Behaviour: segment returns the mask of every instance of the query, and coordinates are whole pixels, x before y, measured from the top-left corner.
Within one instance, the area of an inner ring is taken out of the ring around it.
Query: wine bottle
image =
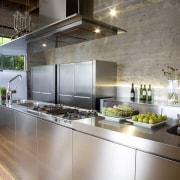
[[[132,85],[130,93],[130,97],[131,101],[134,101],[135,99],[135,93],[134,84],[132,82]]]
[[[141,84],[139,92],[139,97],[140,101],[143,100],[143,91],[142,84]]]
[[[152,91],[150,83],[147,91],[147,99],[148,101],[152,101]]]
[[[143,95],[142,100],[145,101],[146,101],[147,94],[146,85],[144,85],[143,90]]]

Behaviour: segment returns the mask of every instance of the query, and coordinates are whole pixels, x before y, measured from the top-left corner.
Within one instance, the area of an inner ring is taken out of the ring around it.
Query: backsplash
[[[106,17],[102,18],[101,14],[95,13],[95,18],[119,27],[122,27],[127,30],[127,33],[105,38],[86,42],[54,49],[38,53],[28,54],[28,68],[34,65],[41,64],[65,63],[83,61],[87,61],[95,59],[98,60],[117,62],[118,66],[117,71],[117,81],[118,89],[117,96],[126,96],[130,95],[125,93],[130,91],[125,89],[130,86],[132,82],[138,87],[142,84],[151,84],[154,89],[154,99],[165,99],[167,96],[167,89],[168,85],[167,80],[164,76],[162,70],[168,66],[176,67],[180,69],[180,13],[179,9],[180,5],[180,0],[160,0],[155,3],[148,4],[148,1],[141,4],[145,6],[138,6],[130,11],[122,11],[117,18],[113,20]],[[110,1],[104,0],[108,3]],[[98,12],[97,8],[95,12]]]

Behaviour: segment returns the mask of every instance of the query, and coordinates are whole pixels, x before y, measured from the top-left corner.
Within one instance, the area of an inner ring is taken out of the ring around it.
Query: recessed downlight
[[[110,16],[113,17],[117,15],[117,12],[115,8],[111,9],[110,10]]]
[[[47,47],[47,44],[46,43],[42,43],[42,47]]]
[[[98,34],[101,32],[100,28],[97,28],[93,31]]]

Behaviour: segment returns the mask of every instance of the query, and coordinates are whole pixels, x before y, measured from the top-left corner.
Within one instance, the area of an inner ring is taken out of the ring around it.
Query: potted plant
[[[4,87],[0,87],[0,96],[2,100],[5,100],[6,98],[6,88]]]

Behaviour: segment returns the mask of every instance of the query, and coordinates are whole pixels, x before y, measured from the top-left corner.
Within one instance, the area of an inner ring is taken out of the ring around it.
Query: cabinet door
[[[38,179],[37,173],[38,175],[37,162],[37,145],[36,126],[36,118],[32,116],[16,111],[15,121],[16,123],[16,134],[15,139],[16,149],[16,165],[17,163],[16,170],[16,176],[19,178],[17,179],[28,180],[34,180]]]
[[[105,140],[88,135],[79,132],[73,131],[73,180],[129,180],[133,180],[135,176],[135,150],[116,144]]]
[[[92,88],[93,82],[93,67],[92,63],[94,62],[90,61],[89,62],[85,62],[77,63],[75,65],[75,96],[81,96],[88,97],[92,97],[92,90],[93,86]]]
[[[77,107],[87,109],[93,109],[92,103],[92,99],[93,98],[89,97],[75,96],[74,99],[74,105]]]
[[[61,64],[60,67],[60,75],[59,79],[60,79],[59,87],[60,91],[59,89],[60,94],[64,94],[73,95],[74,93],[74,63],[71,63],[67,64]]]
[[[43,65],[45,66],[40,66],[32,67],[31,71],[32,89],[32,96],[34,100],[39,100],[47,102],[52,102],[53,104],[56,100],[56,94],[55,94],[57,90],[56,89],[56,72],[57,70],[56,65]]]
[[[15,159],[15,120],[14,116],[15,114],[14,110],[11,109],[3,106],[0,106],[0,164],[3,166],[7,167],[7,169],[9,172],[9,174],[13,173],[14,175],[16,166]]]
[[[73,98],[74,94],[74,63],[70,63],[68,64],[61,64],[59,69],[60,69],[59,86],[59,97],[60,103],[65,105],[74,106],[74,96]]]
[[[38,119],[37,123],[38,143],[38,161],[39,179],[46,180],[72,180],[72,130],[68,128],[39,119]]]
[[[74,98],[75,106],[82,108],[91,109],[93,108],[92,104],[93,90],[93,63],[91,60],[90,62],[86,62],[76,63],[75,66],[75,87]]]
[[[176,180],[180,179],[180,163],[176,162],[163,158],[153,155],[138,151],[137,150],[136,168],[136,180]]]
[[[40,66],[32,67],[31,71],[32,81],[32,91],[43,92],[55,93],[55,83],[56,69],[56,65],[43,65],[45,66]]]
[[[40,92],[41,89],[40,88],[38,85],[41,80],[41,72],[39,70],[39,66],[35,67],[32,67],[31,72],[31,81],[32,85],[31,83],[32,89],[32,91],[35,91]]]

